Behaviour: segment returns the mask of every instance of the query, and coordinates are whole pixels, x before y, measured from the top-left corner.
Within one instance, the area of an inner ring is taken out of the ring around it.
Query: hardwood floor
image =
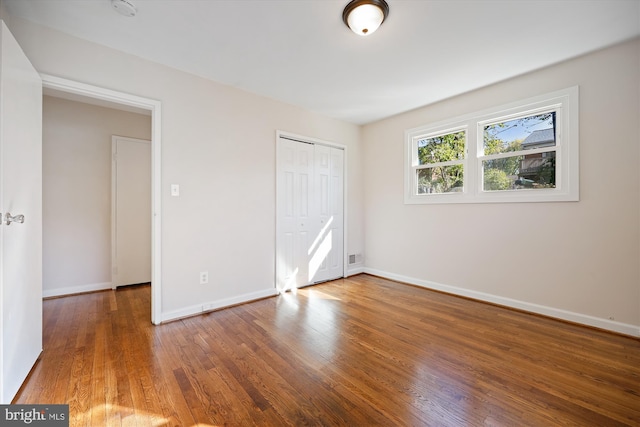
[[[244,305],[157,326],[150,325],[150,287],[142,286],[44,301],[44,352],[14,403],[69,403],[71,426],[133,425],[144,426],[292,425],[395,426],[601,426],[640,426],[640,340],[590,329],[364,275],[359,275]]]

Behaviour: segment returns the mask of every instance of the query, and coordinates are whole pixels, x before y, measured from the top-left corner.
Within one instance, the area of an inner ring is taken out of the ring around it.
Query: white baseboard
[[[466,297],[495,304],[518,309],[551,317],[598,328],[636,337],[640,337],[640,325],[633,325],[564,310],[513,299],[476,291],[405,276],[397,274],[370,268],[364,268],[363,272],[373,275],[426,288]]]
[[[347,272],[345,277],[348,277],[363,273],[365,272],[365,270],[364,266],[360,265],[361,266],[356,266],[348,268]]]
[[[99,283],[83,285],[68,287],[61,288],[47,289],[43,290],[43,298],[63,296],[82,293],[99,291],[112,288],[112,282],[104,282],[103,283]]]
[[[274,288],[270,288],[260,291],[254,292],[220,300],[206,302],[206,303],[194,305],[180,309],[162,313],[161,322],[166,322],[196,315],[215,310],[256,300],[277,295],[277,290]]]

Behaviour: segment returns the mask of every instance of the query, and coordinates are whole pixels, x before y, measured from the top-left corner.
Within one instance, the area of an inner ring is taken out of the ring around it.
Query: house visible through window
[[[568,89],[461,117],[405,131],[405,203],[464,203],[509,202],[572,201],[579,200],[578,176],[578,87]]]
[[[483,126],[483,156],[481,156],[483,176],[483,191],[492,191],[555,188],[556,180],[556,111],[528,116]],[[508,153],[507,157],[503,156]]]

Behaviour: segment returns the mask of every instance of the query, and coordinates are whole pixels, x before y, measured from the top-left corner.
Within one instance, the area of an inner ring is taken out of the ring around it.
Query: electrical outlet
[[[208,282],[208,271],[202,271],[204,272],[200,272],[200,284],[207,284]]]

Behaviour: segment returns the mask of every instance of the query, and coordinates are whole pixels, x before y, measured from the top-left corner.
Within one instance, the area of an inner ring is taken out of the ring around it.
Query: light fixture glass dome
[[[354,9],[348,16],[348,24],[351,30],[357,34],[362,35],[367,35],[373,33],[382,23],[384,16],[382,11],[379,7],[369,4],[365,4]]]
[[[364,36],[371,34],[377,30],[387,16],[389,11],[386,1],[382,0],[352,0],[345,8],[343,12],[343,20],[348,27],[356,34]]]

